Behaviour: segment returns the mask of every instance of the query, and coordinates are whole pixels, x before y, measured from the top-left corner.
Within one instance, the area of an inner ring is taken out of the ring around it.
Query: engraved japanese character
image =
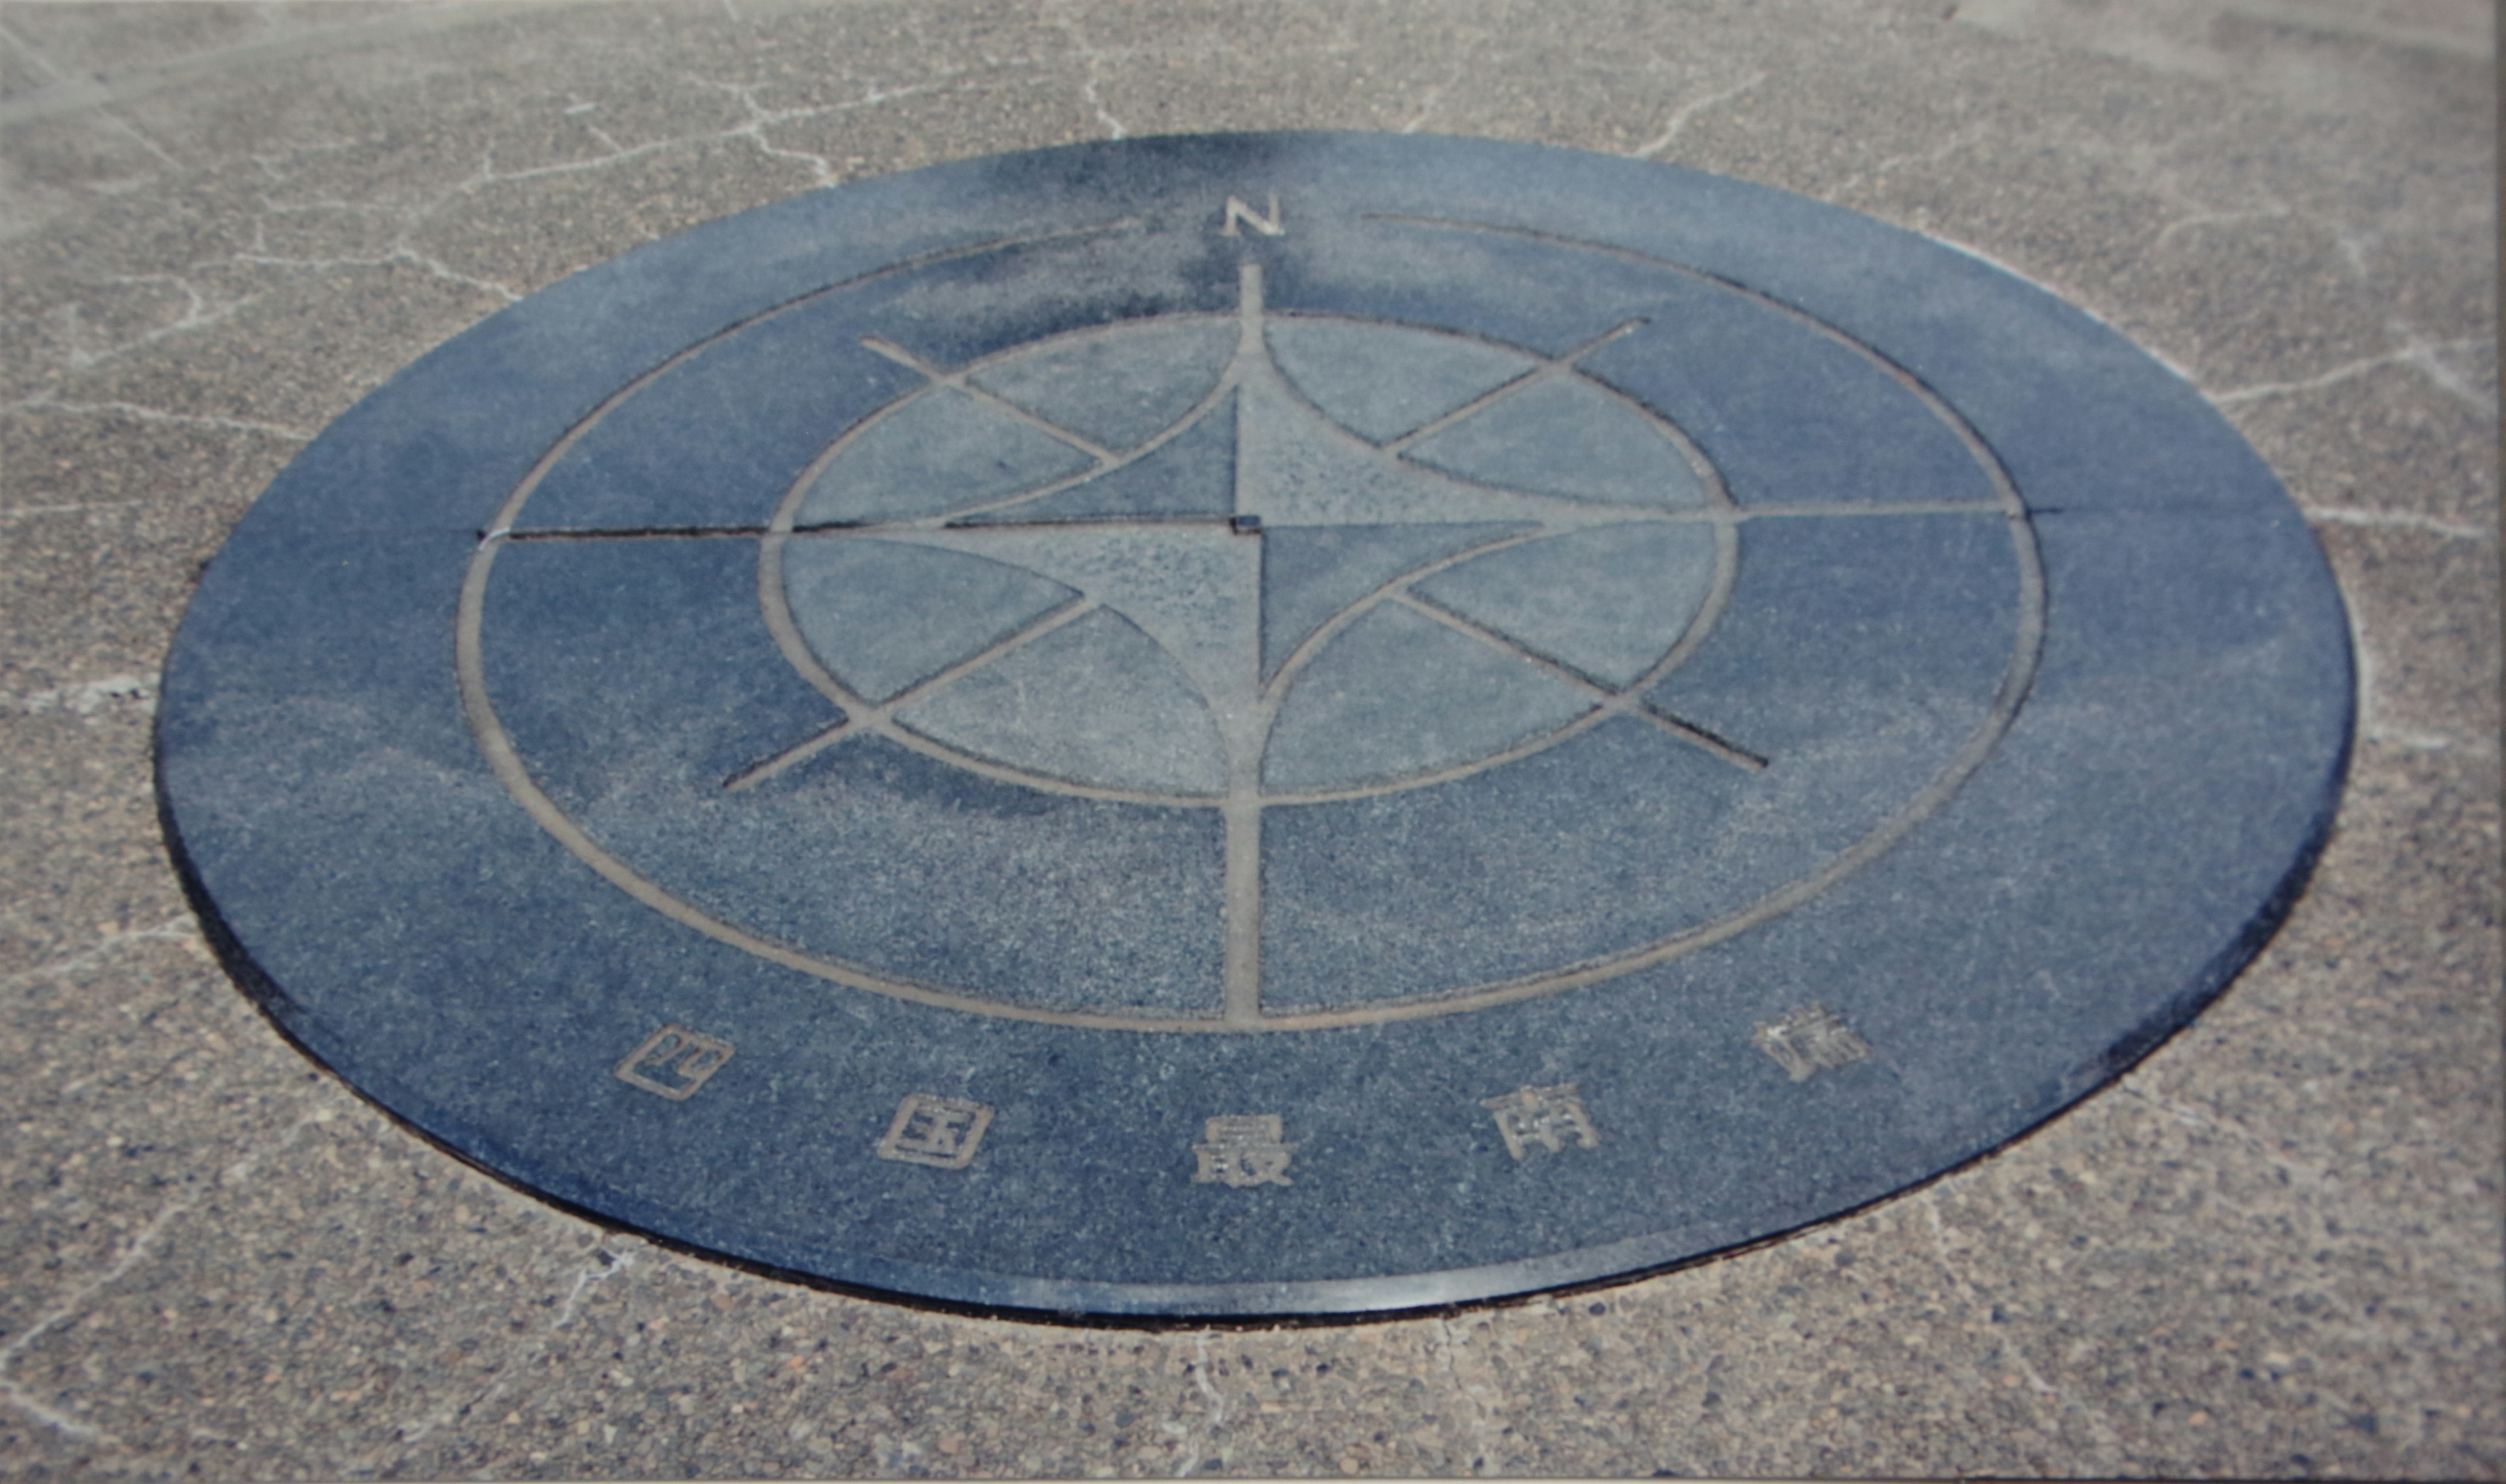
[[[1285,1185],[1293,1183],[1285,1173],[1297,1144],[1283,1141],[1283,1119],[1277,1115],[1234,1115],[1208,1118],[1204,1125],[1204,1141],[1194,1146],[1199,1165],[1193,1180],[1198,1183],[1220,1182],[1239,1188],[1268,1183]]]
[[[1572,1144],[1587,1148],[1596,1147],[1600,1137],[1582,1102],[1575,1082],[1544,1087],[1522,1087],[1512,1093],[1482,1101],[1482,1105],[1491,1112],[1510,1154],[1518,1161],[1527,1158],[1533,1144],[1557,1154]]]
[[[876,1152],[879,1158],[945,1169],[963,1169],[972,1162],[995,1109],[980,1103],[916,1093],[905,1097]]]
[[[732,1043],[673,1024],[658,1030],[614,1068],[614,1074],[631,1085],[676,1102],[692,1097],[734,1053]]]
[[[1816,1003],[1790,1011],[1777,1023],[1756,1025],[1753,1041],[1774,1059],[1797,1083],[1822,1070],[1840,1068],[1870,1057],[1872,1047],[1847,1026],[1840,1014]]]

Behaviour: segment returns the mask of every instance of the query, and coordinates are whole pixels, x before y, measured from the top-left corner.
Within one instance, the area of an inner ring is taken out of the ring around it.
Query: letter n
[[[1274,192],[1268,197],[1269,210],[1267,215],[1256,211],[1238,198],[1231,196],[1226,199],[1222,235],[1233,236],[1240,235],[1239,225],[1249,226],[1263,235],[1273,236],[1284,235],[1278,199]]]

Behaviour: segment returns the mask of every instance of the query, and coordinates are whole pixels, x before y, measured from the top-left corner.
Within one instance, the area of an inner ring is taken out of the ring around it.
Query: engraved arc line
[[[1438,228],[1531,237],[1684,272],[1769,305],[1861,354],[1913,392],[1955,433],[1994,485],[1993,501],[1921,501],[1761,507],[1753,511],[1681,513],[1717,524],[1722,541],[1713,606],[1730,593],[1736,524],[1749,519],[1844,517],[2001,512],[2014,541],[2021,590],[2013,657],[1986,721],[1943,771],[1900,812],[1816,872],[1718,920],[1631,950],[1534,975],[1344,1009],[1270,1014],[1255,1021],[1045,1009],[958,994],[807,955],[711,918],[648,881],[592,840],[539,790],[498,721],[486,692],[480,635],[486,583],[496,549],[505,538],[604,539],[607,532],[515,532],[512,523],[550,466],[609,411],[705,346],[771,313],[864,279],[814,292],[709,337],[620,389],[551,447],[510,497],[473,558],[463,588],[456,629],[456,663],[464,705],[493,771],[536,820],[614,886],[688,926],[814,977],[927,1004],[995,1017],[1086,1028],[1156,1032],[1322,1029],[1444,1015],[1507,1003],[1596,983],[1730,937],[1806,901],[1885,851],[1955,791],[2004,734],[2031,685],[2043,639],[2044,578],[2026,511],[2003,466],[1979,435],[1926,385],[1872,348],[1793,308],[1709,274],[1628,250],[1498,227],[1417,218],[1380,218]],[[725,528],[616,534],[712,536],[806,534],[787,524],[779,532]],[[898,265],[867,279],[1009,244],[1005,240]],[[975,759],[949,758],[981,774],[1022,783],[1034,780]],[[1584,728],[1579,724],[1485,762],[1493,767]],[[1063,792],[1121,799],[1123,792],[1051,782]],[[1370,790],[1271,799],[1281,804],[1385,791]],[[1706,627],[1701,613],[1680,647],[1689,648]],[[1129,802],[1174,804],[1164,797],[1130,796]]]
[[[1866,360],[1915,396],[1960,442],[1992,478],[1999,502],[2025,517],[2026,511],[1996,453],[1970,423],[1917,375],[1869,344],[1785,301],[1726,276],[1669,259],[1612,244],[1496,224],[1392,213],[1369,213],[1362,220],[1534,241],[1633,263],[1702,282],[1749,300],[1817,333]]]
[[[1142,218],[1126,217],[1098,224],[1048,233],[1005,236],[913,257],[808,291],[741,318],[680,349],[620,387],[572,424],[532,466],[499,509],[491,526],[480,534],[483,545],[510,534],[516,518],[556,461],[613,411],[665,374],[720,343],[818,299],[854,289],[869,283],[950,262],[1019,246],[1099,235],[1144,226]]]
[[[1444,482],[1468,489],[1488,491],[1587,512],[1595,523],[1628,520],[1731,520],[1739,514],[1719,473],[1684,430],[1638,400],[1575,366],[1573,362],[1646,325],[1644,318],[1632,318],[1558,357],[1507,342],[1392,320],[1367,321],[1341,315],[1283,311],[1278,318],[1307,322],[1332,322],[1375,328],[1393,326],[1499,347],[1538,364],[1455,410],[1380,445],[1343,426],[1275,366],[1265,344],[1260,352],[1271,382],[1307,412],[1327,435],[1405,478]],[[1703,512],[1623,505],[1600,499],[1521,490],[1412,460],[1402,452],[1416,441],[1460,422],[1534,385],[1569,376],[1634,412],[1680,453],[1696,475],[1709,502]]]
[[[1556,662],[1414,591],[1405,590],[1392,599],[1504,655],[1525,662],[1583,693],[1610,714],[1632,714],[1655,724],[1672,736],[1726,762],[1749,771],[1762,771],[1770,765],[1768,759],[1738,747],[1646,702],[1635,689],[1615,690],[1567,666]]]
[[[1159,434],[1109,463],[1013,495],[961,508],[913,525],[922,529],[949,524],[1041,500],[1146,458],[1199,425],[1237,384],[1232,360],[1215,384],[1199,402]],[[1217,518],[1180,516],[1158,520],[1141,519],[1139,524],[1196,524]],[[795,532],[842,529],[833,525],[795,526]],[[1103,524],[1092,522],[1026,523],[1036,525]],[[1030,414],[1029,419],[1048,428],[1054,425]],[[1021,345],[1003,356],[1034,348]],[[1016,522],[985,523],[994,527]],[[1180,320],[1204,316],[1174,316]]]
[[[1211,796],[1167,794],[1094,785],[1026,771],[953,747],[894,721],[894,704],[882,711],[840,682],[809,648],[791,611],[782,572],[785,542],[796,537],[867,535],[889,531],[904,534],[941,529],[969,516],[1042,498],[1149,455],[1208,416],[1235,381],[1233,357],[1212,390],[1167,429],[1128,455],[1008,497],[980,502],[912,522],[798,525],[797,513],[827,467],[885,417],[933,391],[941,382],[934,380],[890,403],[842,433],[810,460],[788,488],[760,542],[759,598],[763,620],[788,664],[841,707],[863,718],[859,726],[834,728],[827,746],[865,730],[931,757],[999,780],[1102,800],[1165,806],[1213,807],[1218,801]],[[961,381],[997,361],[1018,357],[1064,336],[1021,344],[947,374]],[[981,668],[981,663],[956,666],[942,673],[951,682]],[[1231,316],[1195,314],[1176,320],[1220,322]],[[1010,651],[999,647],[977,658],[984,664]],[[1021,418],[1052,430],[1048,421],[1020,411]],[[928,378],[940,374],[916,364]],[[1077,335],[1103,332],[1102,325]]]
[[[1605,721],[1616,711],[1594,708],[1549,732],[1537,733],[1497,753],[1448,767],[1354,786],[1273,792],[1266,797],[1270,804],[1308,804],[1346,801],[1450,781],[1505,765],[1563,742]],[[1707,593],[1677,642],[1627,689],[1640,695],[1685,661],[1709,636],[1737,584],[1737,533],[1732,522],[1716,522],[1717,561]],[[1334,634],[1381,602],[1406,595],[1411,586],[1473,558],[1506,547],[1541,539],[1550,532],[1536,530],[1462,552],[1397,576],[1336,616],[1323,628]],[[1283,680],[1291,665],[1301,667],[1318,655],[1328,638],[1320,629],[1281,668]]]
[[[1541,363],[1520,376],[1423,424],[1379,445],[1388,452],[1400,453],[1418,443],[1465,420],[1540,381],[1579,373],[1575,362],[1647,324],[1646,318],[1631,318],[1556,358],[1525,351]]]
[[[862,340],[863,346],[925,377],[928,383],[923,392],[941,388],[955,389],[981,403],[1092,456],[1097,465],[1080,477],[1092,477],[1123,462],[1120,454],[1069,429],[1060,426],[969,381],[968,371],[943,372],[900,345],[874,335]]]
[[[866,703],[838,723],[727,779],[723,786],[731,791],[743,791],[834,744],[854,728],[882,726],[907,706],[1097,608],[1097,602],[1083,596],[1070,598],[983,650],[938,671],[881,703]]]
[[[949,372],[896,355],[926,377],[926,384],[891,402],[830,443],[794,480],[765,535],[760,558],[760,596],[765,621],[788,662],[847,713],[876,710],[827,670],[801,633],[782,582],[782,542],[795,536],[902,534],[945,528],[968,517],[1037,500],[1146,456],[1209,416],[1229,392],[1257,378],[1307,411],[1320,434],[1406,478],[1438,481],[1523,497],[1523,492],[1471,481],[1412,463],[1342,426],[1305,397],[1271,361],[1263,327],[1268,312],[1259,264],[1242,264],[1236,313],[1155,316],[1180,323],[1238,323],[1238,344],[1210,391],[1160,435],[1118,460],[1028,490],[906,522],[798,525],[797,513],[826,468],[881,420],[943,384],[959,385],[1000,361],[1018,359],[1059,342],[1100,336],[1113,327],[1099,325],[1012,346]],[[1261,793],[1258,782],[1259,756],[1271,718],[1266,713],[1257,737],[1234,735],[1212,706],[1228,744],[1231,793],[1239,790],[1238,763],[1247,780],[1239,785],[1262,803],[1317,802],[1430,786],[1496,767],[1570,738],[1604,717],[1580,717],[1499,752],[1449,766],[1339,788]],[[999,779],[1111,801],[1227,809],[1239,825],[1260,806],[1241,799],[1231,809],[1222,796],[1160,793],[1089,784],[973,754],[881,716],[825,733],[825,746],[865,730],[943,761]],[[1583,377],[1593,387],[1632,408],[1698,471],[1710,502],[1705,511],[1668,511],[1545,495],[1529,499],[1587,510],[1597,525],[1668,518],[1727,525],[1741,516],[1710,464],[1673,424],[1607,384]],[[1728,528],[1718,532],[1718,568],[1705,601],[1674,647],[1636,684],[1650,686],[1703,640],[1728,599],[1736,573],[1736,542]],[[1477,412],[1550,375],[1584,376],[1571,363],[1644,324],[1632,318],[1558,357],[1493,341],[1540,365],[1468,405]],[[1172,525],[1177,521],[1037,522],[1038,526]],[[1493,543],[1412,572],[1413,581],[1493,548]],[[1237,932],[1236,999],[1246,998],[1244,948]],[[1357,614],[1344,609],[1318,638],[1341,633]],[[1291,667],[1300,670],[1317,649],[1303,644]],[[1246,856],[1239,847],[1228,854],[1240,875]],[[1359,600],[1370,608],[1397,582]],[[1051,430],[1048,420],[1021,412],[1021,419]],[[1236,438],[1239,480],[1247,441]],[[1238,880],[1230,900],[1253,892]]]
[[[1274,711],[1297,675],[1342,633],[1373,609],[1406,591],[1411,585],[1476,558],[1546,538],[1551,533],[1542,528],[1510,535],[1496,536],[1457,552],[1428,561],[1399,573],[1338,611],[1297,644],[1264,687],[1264,700]]]

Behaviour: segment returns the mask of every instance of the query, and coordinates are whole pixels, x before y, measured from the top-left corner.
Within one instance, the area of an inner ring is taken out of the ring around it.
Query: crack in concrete
[[[2005,1357],[2034,1395],[2038,1407],[2041,1430],[2051,1436],[2058,1436],[2060,1415],[2066,1406],[2077,1407],[2079,1402],[2066,1402],[2061,1393],[2048,1382],[2013,1338],[2004,1338],[1994,1349]],[[1983,1290],[1963,1275],[1951,1251],[1945,1221],[1939,1211],[1940,1184],[1923,1190],[1917,1198],[1932,1229],[1940,1267],[1952,1285],[1964,1294],[1968,1303],[1989,1317],[1997,1306],[1985,1296]],[[2102,1412],[2092,1410],[2089,1415],[2101,1418]]]
[[[202,1196],[196,1192],[168,1203],[144,1224],[110,1263],[61,1296],[42,1317],[0,1348],[0,1400],[69,1436],[118,1450],[125,1446],[117,1436],[100,1429],[90,1427],[32,1398],[7,1372],[41,1338],[79,1318],[90,1301],[132,1271],[171,1222],[195,1210]],[[318,1107],[301,1116],[277,1137],[232,1162],[218,1176],[219,1186],[233,1186],[248,1178],[264,1160],[289,1147],[309,1124],[329,1121],[332,1110]],[[131,933],[121,937],[146,936],[150,933]]]
[[[720,137],[744,139],[768,158],[800,160],[808,165],[819,186],[832,186],[840,180],[839,174],[825,156],[776,145],[766,137],[764,129],[771,124],[814,116],[819,110],[769,110],[755,97],[759,85],[727,83],[711,79],[691,77],[689,81],[729,91],[749,115],[744,124]]]
[[[1688,125],[1704,110],[1744,94],[1766,80],[1769,74],[1759,71],[1748,74],[1742,81],[1720,90],[1695,99],[1678,107],[1669,117],[1662,133],[1649,143],[1631,152],[1632,159],[1656,159],[1674,143]]]
[[[1212,1332],[1204,1330],[1194,1336],[1196,1359],[1189,1367],[1196,1387],[1208,1401],[1210,1409],[1203,1429],[1188,1429],[1182,1436],[1180,1449],[1183,1459],[1174,1475],[1178,1479],[1192,1476],[1199,1466],[1206,1439],[1215,1439],[1225,1426],[1228,1408],[1225,1398],[1209,1379],[1210,1359],[1208,1345]]]
[[[0,36],[22,54],[48,81],[48,87],[36,90],[40,94],[64,86],[76,87],[76,83],[71,80],[20,33],[0,20]],[[129,120],[110,106],[98,105],[95,113],[110,126],[135,142],[168,167],[179,170],[182,166],[178,161]],[[5,103],[0,103],[0,110],[5,110]]]
[[[272,423],[213,415],[175,413],[119,401],[97,402],[73,402],[57,400],[48,395],[40,395],[0,406],[0,412],[55,412],[81,416],[117,416],[151,423],[212,428],[274,437],[308,443],[315,434]]]
[[[2441,389],[2485,413],[2495,414],[2495,401],[2437,358],[2439,351],[2452,348],[2474,348],[2485,343],[2468,340],[2426,341],[2412,339],[2395,350],[2347,362],[2315,376],[2292,381],[2263,382],[2205,393],[2213,405],[2224,408],[2264,399],[2325,389],[2386,366],[2405,365],[2418,371]]]
[[[248,251],[235,254],[233,260],[255,265],[319,271],[352,267],[378,268],[402,264],[417,267],[437,277],[492,294],[511,304],[524,297],[504,283],[461,272],[439,260],[403,244],[378,257],[339,257],[319,259],[298,259]]]
[[[0,510],[0,521],[19,520],[77,514],[88,514],[107,510],[138,507],[157,503],[145,500],[106,500],[18,507]]]
[[[592,1285],[622,1275],[633,1264],[634,1254],[646,1246],[641,1240],[619,1232],[601,1232],[591,1263],[579,1270],[554,1322],[536,1331],[526,1345],[506,1358],[492,1379],[465,1398],[455,1395],[431,1414],[392,1430],[391,1440],[399,1445],[387,1461],[376,1455],[369,1459],[366,1471],[375,1475],[399,1466],[412,1455],[416,1444],[438,1430],[480,1410],[545,1353],[556,1331],[570,1326],[578,1314],[583,1293]]]
[[[625,1251],[612,1252],[605,1244],[595,1249],[595,1261],[577,1273],[574,1283],[562,1303],[558,1315],[550,1327],[554,1329],[566,1327],[573,1321],[584,1293],[591,1286],[623,1275],[632,1263],[632,1258]]]
[[[22,693],[0,697],[0,702],[31,714],[59,709],[83,716],[92,715],[111,703],[136,704],[144,714],[154,714],[155,687],[152,679],[146,675],[124,673],[40,691]],[[122,504],[136,504],[141,502],[115,502]]]
[[[2171,220],[2161,226],[2152,240],[2152,247],[2162,246],[2178,233],[2199,228],[2287,217],[2293,213],[2283,204],[2272,203],[2258,207],[2221,210],[2198,210],[2188,215]]]
[[[2413,512],[2367,508],[2306,506],[2301,510],[2309,523],[2376,528],[2412,529],[2454,540],[2493,542],[2497,534],[2494,526],[2449,521]]]
[[[1474,31],[1464,40],[1445,79],[1429,86],[1422,98],[1419,110],[1400,127],[1399,133],[1417,133],[1439,111],[1449,91],[1460,86],[1472,64],[1486,47],[1489,39],[1486,33]]]
[[[511,18],[515,7],[496,3],[424,3],[415,0],[339,24],[305,27],[116,69],[109,78],[68,77],[0,102],[0,127],[74,112],[131,102],[165,89],[233,69],[368,45],[409,40],[442,30]],[[538,8],[587,4],[590,0],[537,0]]]
[[[108,342],[101,350],[90,350],[74,343],[66,353],[68,370],[81,371],[180,333],[224,322],[259,296],[245,296],[210,308],[208,298],[181,273],[118,274],[101,281],[109,286],[166,282],[185,295],[188,303],[181,318],[119,343]],[[53,311],[67,327],[74,342],[84,337],[85,321],[81,307],[70,303]]]
[[[2440,752],[2460,751],[2469,756],[2493,755],[2497,744],[2487,739],[2468,741],[2448,735],[2394,726],[2385,720],[2378,678],[2379,662],[2374,648],[2353,609],[2351,615],[2351,647],[2355,676],[2356,732],[2362,741],[2420,751]]]
[[[1456,1338],[1449,1319],[1439,1314],[1433,1320],[1438,1337],[1434,1347],[1448,1384],[1468,1402],[1471,1408],[1468,1430],[1473,1457],[1469,1472],[1478,1473],[1484,1468],[1492,1451],[1494,1418],[1485,1398],[1485,1388],[1471,1384],[1461,1377],[1456,1357],[1464,1342]]]
[[[1045,12],[1051,24],[1066,37],[1081,67],[1081,93],[1111,140],[1121,140],[1128,137],[1127,126],[1106,107],[1099,87],[1099,66],[1111,54],[1094,45],[1066,3],[1054,3]]]
[[[151,927],[107,933],[96,946],[32,965],[0,979],[0,988],[15,988],[93,965],[132,944],[154,941],[191,941],[206,951],[194,919],[187,912]]]

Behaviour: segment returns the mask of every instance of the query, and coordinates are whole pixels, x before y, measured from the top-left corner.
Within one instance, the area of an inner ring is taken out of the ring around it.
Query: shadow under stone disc
[[[2350,732],[2350,660],[2342,604],[2314,540],[2267,469],[2190,387],[2089,316],[1972,256],[1833,206],[1674,167],[1492,141],[1261,133],[1087,145],[947,165],[796,198],[656,242],[531,296],[424,357],[328,429],[273,483],[207,571],[168,664],[160,721],[161,796],[179,861],[228,962],[285,1030],[365,1094],[468,1158],[601,1217],[789,1272],[959,1304],[1102,1314],[1257,1315],[1405,1309],[1591,1280],[1692,1258],[1864,1205],[2005,1142],[2115,1075],[2215,995],[2284,916],[2334,813]]]

